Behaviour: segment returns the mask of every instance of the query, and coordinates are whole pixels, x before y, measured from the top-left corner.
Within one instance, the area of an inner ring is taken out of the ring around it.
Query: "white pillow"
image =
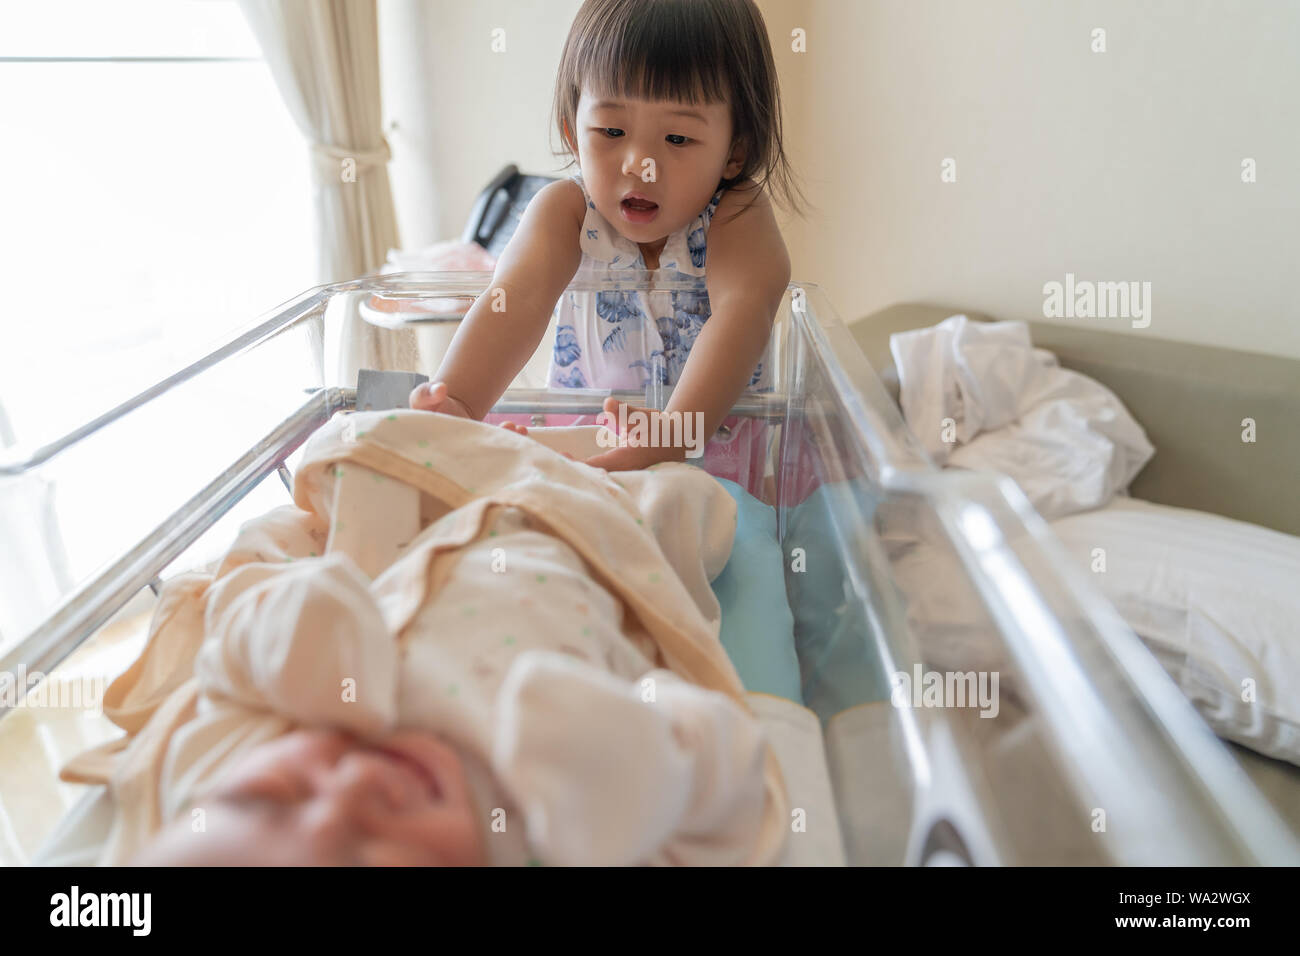
[[[1104,508],[1054,521],[1051,528],[1081,562],[1127,622],[1151,650],[1217,734],[1266,755],[1300,765],[1300,542],[1300,538],[1219,516],[1120,497]]]

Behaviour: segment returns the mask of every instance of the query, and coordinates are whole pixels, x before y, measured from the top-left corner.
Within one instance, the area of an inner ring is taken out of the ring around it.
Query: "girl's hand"
[[[641,470],[666,461],[683,461],[685,457],[681,449],[648,447],[622,446],[592,457],[586,460],[586,464],[609,471]]]
[[[586,459],[586,464],[610,471],[638,470],[666,461],[685,461],[688,449],[683,445],[637,445],[627,444],[630,436],[620,435],[618,447]],[[631,428],[635,428],[638,416],[645,416],[643,434],[661,436],[672,433],[661,427],[658,411],[630,405],[626,405],[625,419]],[[606,399],[603,406],[607,417],[606,427],[614,432],[620,417],[620,408],[625,406],[612,396]]]
[[[411,393],[409,399],[409,408],[451,415],[468,419],[474,418],[470,409],[459,400],[449,395],[446,384],[442,382],[419,384]]]
[[[412,409],[436,412],[474,420],[471,410],[457,399],[449,395],[444,382],[423,383],[415,388],[409,396],[409,405]],[[508,421],[501,423],[502,427],[522,435],[527,435],[527,427]]]

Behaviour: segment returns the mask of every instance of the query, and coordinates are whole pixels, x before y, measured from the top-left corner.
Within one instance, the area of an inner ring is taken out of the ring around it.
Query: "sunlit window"
[[[284,103],[242,12],[233,0],[45,0],[33,4],[0,0],[0,428],[0,456],[17,461],[182,368],[261,315],[316,284],[316,235],[308,148]],[[241,409],[258,403],[256,380],[206,396],[201,426],[190,405],[162,398],[37,469],[0,482],[0,651],[22,637],[96,570],[122,555],[177,506],[206,483],[255,439]],[[285,502],[284,490],[260,488],[227,518]],[[177,564],[185,571],[218,547],[216,533]],[[212,451],[211,461],[178,451],[196,444]]]
[[[38,445],[57,437],[180,367],[256,316],[315,284],[316,252],[308,153],[305,141],[286,109],[246,20],[233,0],[43,0],[32,3],[0,3],[0,361],[0,444]]]

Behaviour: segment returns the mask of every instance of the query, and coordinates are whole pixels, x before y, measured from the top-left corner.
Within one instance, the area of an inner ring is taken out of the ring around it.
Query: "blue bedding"
[[[738,504],[738,522],[733,550],[725,569],[711,584],[722,610],[721,639],[746,689],[771,694],[811,708],[824,722],[849,706],[890,698],[889,676],[883,672],[864,606],[852,596],[837,538],[855,533],[854,528],[837,528],[835,523],[850,515],[869,524],[876,502],[865,482],[846,482],[823,485],[790,512],[787,539],[788,548],[802,547],[804,571],[789,573],[787,591],[786,556],[777,537],[776,512],[731,481],[718,479]]]
[[[863,600],[855,594],[853,582],[848,579],[839,538],[852,542],[855,535],[869,535],[877,501],[868,483],[859,480],[823,484],[790,512],[786,532],[787,546],[805,548],[807,572],[790,575],[789,594],[794,611],[795,643],[801,666],[801,683],[805,704],[825,722],[840,712],[856,705],[889,699],[891,692],[890,676],[884,672],[873,626]]]
[[[802,704],[800,670],[794,642],[794,620],[786,595],[783,553],[777,538],[776,511],[745,491],[733,481],[717,478],[736,502],[738,510],[736,534],[730,559],[711,587],[722,608],[721,639],[747,691],[769,693]]]

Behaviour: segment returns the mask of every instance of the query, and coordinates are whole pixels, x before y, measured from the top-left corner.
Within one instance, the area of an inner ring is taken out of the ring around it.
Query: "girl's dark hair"
[[[565,145],[556,155],[573,158],[576,110],[584,85],[596,96],[677,100],[692,103],[729,101],[733,124],[733,144],[745,148],[744,166],[734,178],[720,180],[719,187],[731,187],[747,178],[755,180],[755,198],[766,186],[791,211],[802,213],[801,196],[783,147],[779,86],[765,23],[752,0],[586,0],[577,14],[566,41],[558,71],[554,100],[555,126]]]

